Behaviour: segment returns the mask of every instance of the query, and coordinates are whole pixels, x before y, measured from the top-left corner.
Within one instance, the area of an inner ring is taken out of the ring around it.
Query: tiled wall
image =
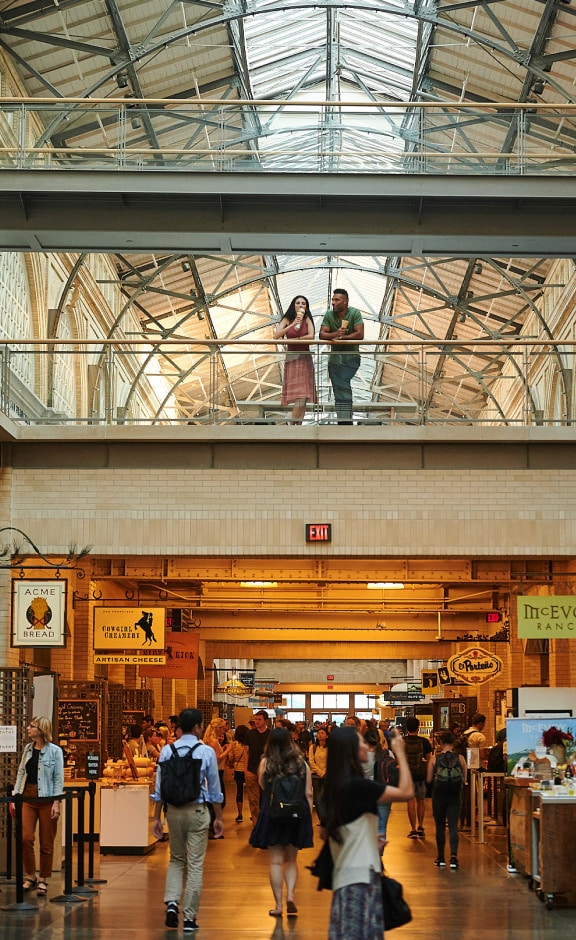
[[[41,469],[13,469],[10,497],[0,485],[4,519],[27,532],[45,552],[58,552],[73,542],[80,546],[90,544],[94,553],[276,554],[391,555],[571,555],[576,548],[576,470],[404,469],[335,470],[228,469]],[[304,543],[305,522],[332,522],[333,543],[319,547]]]

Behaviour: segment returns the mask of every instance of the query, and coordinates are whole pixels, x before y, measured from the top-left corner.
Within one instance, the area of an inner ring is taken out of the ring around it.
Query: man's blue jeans
[[[352,395],[351,382],[360,366],[360,354],[339,354],[329,358],[328,367],[328,372],[334,393],[337,420],[337,424],[352,424]]]

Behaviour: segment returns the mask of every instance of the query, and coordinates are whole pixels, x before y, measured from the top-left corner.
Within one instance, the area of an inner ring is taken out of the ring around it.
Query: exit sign
[[[321,523],[305,525],[306,537],[306,542],[331,542],[331,524]]]
[[[486,613],[486,623],[498,623],[502,621],[502,615],[500,611],[492,611]]]

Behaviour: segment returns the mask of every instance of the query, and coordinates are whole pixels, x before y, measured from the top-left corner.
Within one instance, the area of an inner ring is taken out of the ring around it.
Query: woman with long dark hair
[[[287,728],[275,728],[271,731],[259,768],[258,777],[263,793],[259,816],[249,840],[252,846],[269,850],[269,876],[276,906],[268,912],[271,917],[282,917],[282,904],[283,886],[286,885],[286,909],[289,917],[298,914],[294,898],[294,892],[297,879],[297,854],[299,849],[311,847],[313,843],[312,820],[312,784],[310,770],[300,750],[295,744]],[[296,774],[302,778],[305,797],[301,813],[296,817],[276,818],[270,815],[270,801],[274,779],[279,776],[286,776]]]
[[[314,339],[314,323],[310,311],[308,299],[302,295],[297,295],[291,302],[274,334],[274,339],[286,339],[288,343],[284,371],[281,405],[293,404],[292,417],[292,424],[301,424],[305,414],[307,401],[317,402],[313,363],[309,345],[302,341]]]
[[[398,787],[390,786],[365,777],[362,765],[367,759],[367,744],[354,727],[336,728],[328,738],[328,754],[324,796],[324,810],[323,823],[334,863],[333,880],[333,893],[330,919],[329,940],[382,940],[384,927],[381,882],[381,862],[378,841],[378,805],[385,802],[408,801],[413,795],[413,784],[406,759],[403,738],[394,735],[390,743],[398,761],[399,773]]]

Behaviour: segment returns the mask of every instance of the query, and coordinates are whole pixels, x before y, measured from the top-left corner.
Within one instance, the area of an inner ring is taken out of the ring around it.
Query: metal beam
[[[277,253],[366,254],[481,256],[571,256],[573,252],[573,222],[576,199],[576,178],[497,178],[289,174],[185,174],[114,172],[58,173],[6,171],[0,174],[0,249],[38,251],[169,251],[177,253]],[[302,218],[305,211],[307,229],[302,233]]]

